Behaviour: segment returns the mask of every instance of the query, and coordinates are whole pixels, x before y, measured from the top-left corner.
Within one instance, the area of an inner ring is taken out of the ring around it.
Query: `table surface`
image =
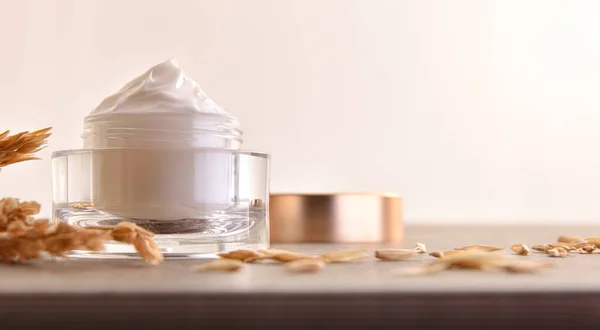
[[[45,322],[50,325],[60,313],[83,315],[108,322],[106,315],[118,315],[125,311],[130,317],[141,316],[153,325],[160,323],[186,320],[211,324],[228,320],[231,326],[249,319],[257,326],[275,325],[277,320],[300,318],[309,326],[317,326],[326,319],[333,318],[349,326],[368,321],[381,327],[390,324],[399,325],[397,318],[414,325],[456,324],[464,327],[466,320],[456,315],[489,315],[478,322],[493,320],[493,325],[506,324],[499,322],[515,321],[557,311],[537,320],[555,326],[576,312],[579,322],[596,322],[600,308],[600,253],[589,255],[571,255],[566,258],[551,258],[539,252],[525,257],[513,255],[508,248],[511,244],[553,243],[559,235],[600,236],[600,227],[466,227],[418,226],[407,228],[405,242],[397,247],[412,247],[416,241],[426,244],[429,251],[447,250],[466,245],[481,244],[506,247],[508,258],[544,260],[556,263],[556,268],[534,274],[516,274],[459,270],[426,276],[398,276],[393,274],[394,269],[417,266],[434,259],[425,254],[408,261],[382,262],[373,258],[357,263],[328,265],[322,272],[313,274],[290,274],[278,263],[249,264],[242,271],[231,273],[192,273],[189,268],[207,261],[201,260],[169,260],[156,267],[146,265],[140,261],[122,260],[74,260],[35,262],[19,265],[0,265],[0,322],[15,321],[7,315],[36,309],[45,311],[25,322]],[[274,247],[300,252],[319,253],[341,249],[361,247],[373,252],[379,246],[371,245],[293,244]],[[164,314],[165,308],[176,312]]]

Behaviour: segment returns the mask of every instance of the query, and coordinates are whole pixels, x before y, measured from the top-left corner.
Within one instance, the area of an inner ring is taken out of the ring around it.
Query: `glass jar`
[[[156,234],[155,240],[165,257],[204,257],[231,250],[268,248],[269,240],[269,158],[268,154],[228,149],[197,147],[116,147],[57,151],[52,154],[53,182],[53,218],[82,228],[103,225],[114,225],[122,221],[130,221]],[[137,256],[132,246],[111,241],[104,252],[74,251],[74,256],[89,257],[130,257]]]

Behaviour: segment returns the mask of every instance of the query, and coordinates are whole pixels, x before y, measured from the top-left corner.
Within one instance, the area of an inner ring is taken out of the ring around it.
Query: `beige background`
[[[0,175],[0,194],[41,201],[44,215],[51,214],[50,151],[81,147],[82,117],[100,101],[147,67],[173,56],[229,112],[240,117],[245,128],[245,147],[272,153],[272,190],[279,192],[354,191],[397,192],[405,196],[408,222],[545,222],[593,222],[600,217],[600,96],[600,26],[598,1],[539,1],[263,0],[195,1],[53,0],[0,0],[0,129],[25,130],[54,126],[50,147],[41,153],[43,160],[5,168]]]

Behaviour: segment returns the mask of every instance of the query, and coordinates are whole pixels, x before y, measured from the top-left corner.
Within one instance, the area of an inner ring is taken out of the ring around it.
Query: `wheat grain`
[[[550,249],[553,248],[548,244],[536,244],[532,246],[532,249],[541,252],[545,252]]]
[[[240,249],[241,250],[230,251],[230,252],[218,254],[219,257],[227,259],[234,259],[239,260],[245,262],[253,262],[261,260],[266,258],[266,254],[259,251],[248,250]]]
[[[537,272],[543,269],[555,267],[554,263],[540,262],[528,260],[520,260],[518,261],[512,262],[504,266],[504,268],[507,272],[514,273],[532,273]]]
[[[152,239],[154,235],[153,233],[138,226],[131,222],[124,221],[111,228],[110,233],[112,239],[116,241],[125,243],[132,244],[142,259],[151,264],[159,264],[164,258],[157,245]]]
[[[265,252],[266,256],[265,258],[273,260],[284,263],[304,259],[314,259],[321,258],[317,256],[302,253],[290,252],[290,251],[270,249],[271,250],[265,250],[261,252]]]
[[[466,250],[449,250],[447,251],[435,251],[428,254],[431,256],[437,258],[444,258],[445,256],[449,256],[454,254],[461,253]]]
[[[555,247],[545,251],[552,257],[560,257],[562,258],[567,257],[568,253],[567,250],[561,247]]]
[[[525,256],[529,255],[531,250],[530,250],[528,246],[524,244],[517,244],[511,246],[510,249],[519,255]]]
[[[399,261],[408,260],[414,257],[418,252],[412,249],[381,249],[376,251],[375,252],[375,257],[383,261]]]
[[[557,242],[564,243],[586,243],[586,240],[580,237],[574,236],[559,236],[557,240]]]
[[[362,249],[353,249],[349,250],[344,250],[328,252],[321,255],[321,257],[325,262],[330,263],[340,263],[353,262],[357,261],[362,260],[368,257],[367,253]]]
[[[427,250],[426,245],[418,242],[415,245],[414,250],[419,253],[423,253],[421,254],[427,253]]]
[[[596,245],[592,244],[587,244],[577,249],[576,252],[583,254],[592,254],[596,249]]]
[[[505,250],[503,248],[491,246],[481,245],[470,245],[468,246],[457,248],[454,249],[457,250],[472,250],[488,252],[493,252]]]
[[[285,264],[286,271],[297,273],[312,273],[317,272],[325,268],[326,264],[325,260],[319,259],[302,259],[290,262]]]
[[[506,265],[506,259],[503,254],[477,250],[462,250],[461,252],[446,256],[445,256],[436,262],[442,262],[449,266],[449,268],[455,268],[476,269],[481,270],[497,268]]]
[[[440,262],[435,262],[431,263],[428,263],[420,267],[407,267],[395,269],[392,272],[393,275],[404,276],[425,275],[429,275],[438,273],[448,269],[448,265]]]
[[[233,272],[242,269],[244,266],[244,262],[234,259],[219,259],[214,261],[200,265],[192,267],[192,271],[196,272],[215,271]]]

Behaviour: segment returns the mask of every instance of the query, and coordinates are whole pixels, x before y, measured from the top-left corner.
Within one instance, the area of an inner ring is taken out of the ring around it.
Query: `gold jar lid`
[[[270,214],[270,235],[272,243],[334,242],[339,243],[398,243],[402,241],[404,234],[402,211],[402,200],[399,196],[388,194],[362,194],[343,193],[339,194],[271,194],[269,204]]]

